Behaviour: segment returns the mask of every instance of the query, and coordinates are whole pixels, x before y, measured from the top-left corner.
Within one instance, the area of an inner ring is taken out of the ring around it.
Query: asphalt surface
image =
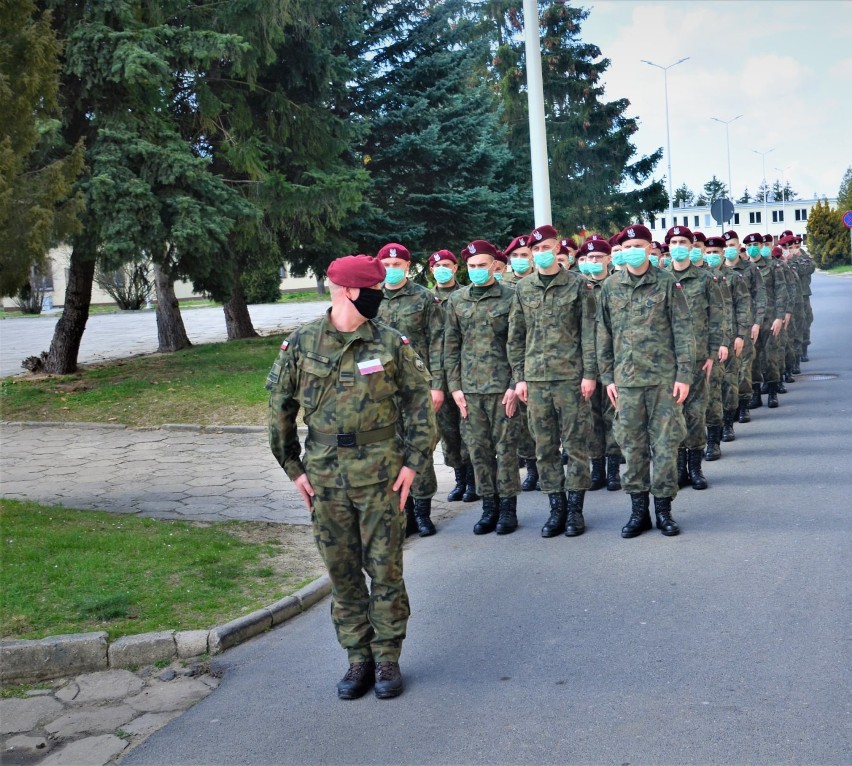
[[[618,534],[629,513],[629,499],[622,493],[597,492],[586,495],[587,534],[578,538],[541,539],[539,529],[548,514],[544,495],[524,492],[519,503],[521,528],[513,535],[475,537],[471,531],[479,510],[470,507],[442,522],[437,536],[411,542],[406,552],[406,578],[413,610],[402,661],[408,689],[398,700],[338,702],[334,688],[347,663],[336,643],[326,604],[222,655],[227,670],[218,690],[136,749],[123,762],[129,764],[540,764],[561,763],[670,764],[850,764],[850,740],[850,491],[852,487],[849,434],[852,429],[852,281],[814,276],[815,314],[811,359],[777,410],[755,409],[751,424],[736,426],[737,441],[722,445],[723,460],[705,465],[709,491],[682,490],[673,506],[683,534],[669,539],[654,531],[628,541]],[[838,376],[810,381],[807,375]]]
[[[155,310],[140,311],[90,316],[81,342],[78,363],[86,364],[156,352],[158,344]],[[59,314],[51,314],[35,317],[13,317],[0,321],[0,378],[22,373],[21,361],[30,356],[36,356],[49,349]],[[264,334],[312,319],[328,308],[329,302],[309,302],[305,303],[251,305],[249,310],[255,329]],[[228,339],[222,307],[186,309],[181,313],[189,340],[194,344],[224,341]]]

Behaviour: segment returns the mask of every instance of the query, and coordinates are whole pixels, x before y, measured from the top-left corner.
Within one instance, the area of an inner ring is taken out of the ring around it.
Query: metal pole
[[[534,223],[536,227],[552,223],[551,203],[543,94],[538,7],[537,0],[524,0],[524,30],[526,61],[532,179],[534,202]]]
[[[765,163],[765,156],[775,150],[774,147],[764,152],[761,152],[757,150],[752,150],[756,153],[762,156],[763,164],[763,184],[764,188],[763,213],[763,217],[764,223],[766,223],[767,213],[767,199],[768,195],[767,190]]]
[[[659,65],[647,60],[641,60],[641,62],[662,70],[664,75],[665,112],[666,124],[666,143],[668,183],[669,191],[669,222],[673,226],[673,186],[671,156],[670,139],[669,114],[667,88],[667,70],[689,59],[689,57],[685,57],[665,67]]]
[[[786,219],[786,203],[785,190],[786,184],[785,171],[792,166],[787,166],[783,169],[775,167],[775,170],[781,173],[782,189],[781,187],[782,203],[782,219]],[[784,224],[786,225],[786,220],[783,220]]]
[[[733,192],[731,166],[729,130],[729,125],[744,115],[741,114],[729,120],[725,121],[715,117],[710,118],[725,125],[726,129],[727,158],[728,166],[729,188],[728,192],[732,203],[733,201]],[[730,224],[730,219],[726,222]]]

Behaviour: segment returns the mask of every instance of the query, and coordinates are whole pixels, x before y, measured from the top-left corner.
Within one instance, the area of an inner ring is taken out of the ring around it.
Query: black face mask
[[[367,319],[373,319],[377,316],[380,304],[383,299],[383,291],[379,289],[367,288],[360,288],[360,292],[358,298],[351,301],[360,315]]]

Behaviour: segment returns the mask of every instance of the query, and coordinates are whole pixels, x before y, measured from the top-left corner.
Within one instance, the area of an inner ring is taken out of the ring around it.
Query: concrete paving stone
[[[136,736],[147,736],[161,728],[181,714],[181,711],[171,711],[163,713],[146,713],[121,727],[123,731]]]
[[[18,735],[7,739],[3,746],[3,752],[11,763],[18,757],[23,756],[31,758],[34,756],[40,756],[46,754],[49,750],[49,741],[45,738],[40,736]]]
[[[127,698],[125,703],[140,712],[164,712],[178,710],[183,710],[209,694],[210,688],[200,680],[192,678],[183,678],[178,681],[166,682],[156,682],[145,688],[140,694]]]
[[[176,631],[174,636],[178,658],[185,659],[202,655],[207,652],[208,642],[208,630],[188,630],[186,631]]]
[[[98,672],[79,676],[74,680],[80,691],[73,701],[78,704],[95,703],[112,700],[117,700],[140,692],[144,685],[142,680],[133,673],[127,670],[119,669]]]
[[[143,494],[145,502],[150,503],[169,503],[176,504],[187,498],[187,492],[162,492],[158,491],[145,491]]]
[[[186,493],[188,497],[196,498],[203,497],[222,496],[225,491],[225,487],[221,486],[212,486],[194,485],[187,488]]]
[[[215,514],[223,512],[228,507],[225,503],[217,501],[204,497],[189,497],[175,505],[175,509],[187,515],[195,515],[199,513]]]
[[[136,507],[138,513],[148,516],[158,517],[159,514],[170,514],[170,516],[161,516],[164,518],[175,518],[181,515],[176,509],[179,505],[175,503],[159,502],[153,502],[145,501],[139,503]]]
[[[223,492],[223,497],[236,500],[244,500],[258,498],[265,498],[270,494],[271,490],[262,487],[256,488],[230,488],[230,487]]]
[[[137,713],[133,708],[125,704],[116,704],[74,709],[45,725],[44,729],[47,733],[56,738],[66,739],[86,734],[102,734],[112,732],[119,728],[136,717]]]
[[[69,744],[53,752],[40,762],[39,766],[99,766],[104,766],[115,756],[127,747],[128,742],[112,734],[107,734],[94,737],[88,737]]]
[[[39,724],[52,719],[61,714],[65,708],[61,702],[51,697],[35,697],[33,698],[13,698],[0,700],[0,735],[13,734],[30,731],[37,728]]]
[[[72,680],[56,692],[54,696],[62,702],[69,703],[73,701],[79,694],[80,688],[76,681]]]

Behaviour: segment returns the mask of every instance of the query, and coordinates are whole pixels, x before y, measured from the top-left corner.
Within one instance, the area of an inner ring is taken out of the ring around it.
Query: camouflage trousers
[[[468,450],[461,437],[461,417],[458,407],[451,395],[445,391],[445,399],[443,404],[436,414],[437,423],[440,435],[444,464],[454,469],[461,469],[469,460]]]
[[[755,345],[750,335],[744,339],[744,345],[740,360],[738,380],[739,394],[739,398],[746,398],[751,396],[752,392],[752,373],[755,356]]]
[[[780,336],[774,336],[771,329],[771,323],[764,323],[761,329],[756,346],[756,353],[752,368],[752,382],[776,383],[780,381],[780,376],[778,366],[778,353],[780,342]]]
[[[409,602],[403,578],[403,549],[405,518],[399,510],[399,495],[392,491],[389,482],[345,490],[329,487],[315,487],[312,521],[315,540],[330,577],[332,589],[331,615],[339,643],[348,653],[349,662],[377,661],[398,661],[410,611]],[[364,575],[365,570],[371,579],[369,592]]]
[[[712,369],[710,380],[706,387],[706,394],[705,421],[707,427],[722,426],[723,404],[722,388],[725,375],[725,366],[717,360]]]
[[[618,402],[614,424],[616,436],[626,460],[626,468],[622,481],[624,492],[634,494],[649,491],[656,497],[675,497],[678,491],[677,472],[677,451],[687,433],[682,406],[677,404],[672,394],[673,384],[657,386],[618,388]],[[653,480],[651,476],[651,464],[653,458]]]
[[[686,426],[686,434],[682,445],[688,449],[704,449],[706,445],[706,429],[707,383],[705,370],[700,369],[706,360],[696,360],[694,366],[695,370],[688,395],[683,405],[683,413]]]
[[[730,410],[736,410],[739,403],[739,382],[740,369],[742,365],[742,355],[737,357],[733,349],[733,344],[729,348],[730,354],[723,366],[723,373],[721,393],[723,409]]]
[[[785,356],[783,368],[788,371],[792,371],[796,367],[802,353],[803,348],[804,324],[805,319],[801,306],[797,306],[797,309],[792,318],[788,330],[788,335],[785,347]]]
[[[598,379],[596,388],[590,400],[591,418],[589,445],[589,458],[595,459],[607,456],[622,458],[622,454],[614,434],[613,425],[615,410],[610,401],[605,388]]]
[[[546,383],[528,382],[529,423],[536,445],[536,455],[542,491],[549,494],[566,491],[587,490],[591,485],[588,457],[588,440],[591,413],[589,403],[581,397],[579,381],[560,380]],[[568,455],[567,476],[563,468],[561,455],[563,448]]]
[[[811,304],[811,296],[804,296],[804,323],[802,335],[803,346],[810,345],[810,332],[814,317]]]
[[[516,430],[516,438],[518,446],[518,457],[528,460],[532,460],[536,459],[536,444],[530,429],[528,408],[526,404],[519,402],[518,410],[515,416],[512,420]]]
[[[430,499],[437,493],[437,479],[434,468],[434,448],[436,445],[438,436],[436,431],[435,441],[430,452],[430,460],[423,470],[417,473],[412,484],[410,492],[411,497],[415,499]],[[443,411],[444,406],[440,407]]]
[[[468,448],[474,469],[477,493],[484,496],[514,497],[520,493],[520,486],[516,432],[513,420],[507,417],[502,402],[503,394],[465,394],[468,414],[461,422],[462,436]]]

